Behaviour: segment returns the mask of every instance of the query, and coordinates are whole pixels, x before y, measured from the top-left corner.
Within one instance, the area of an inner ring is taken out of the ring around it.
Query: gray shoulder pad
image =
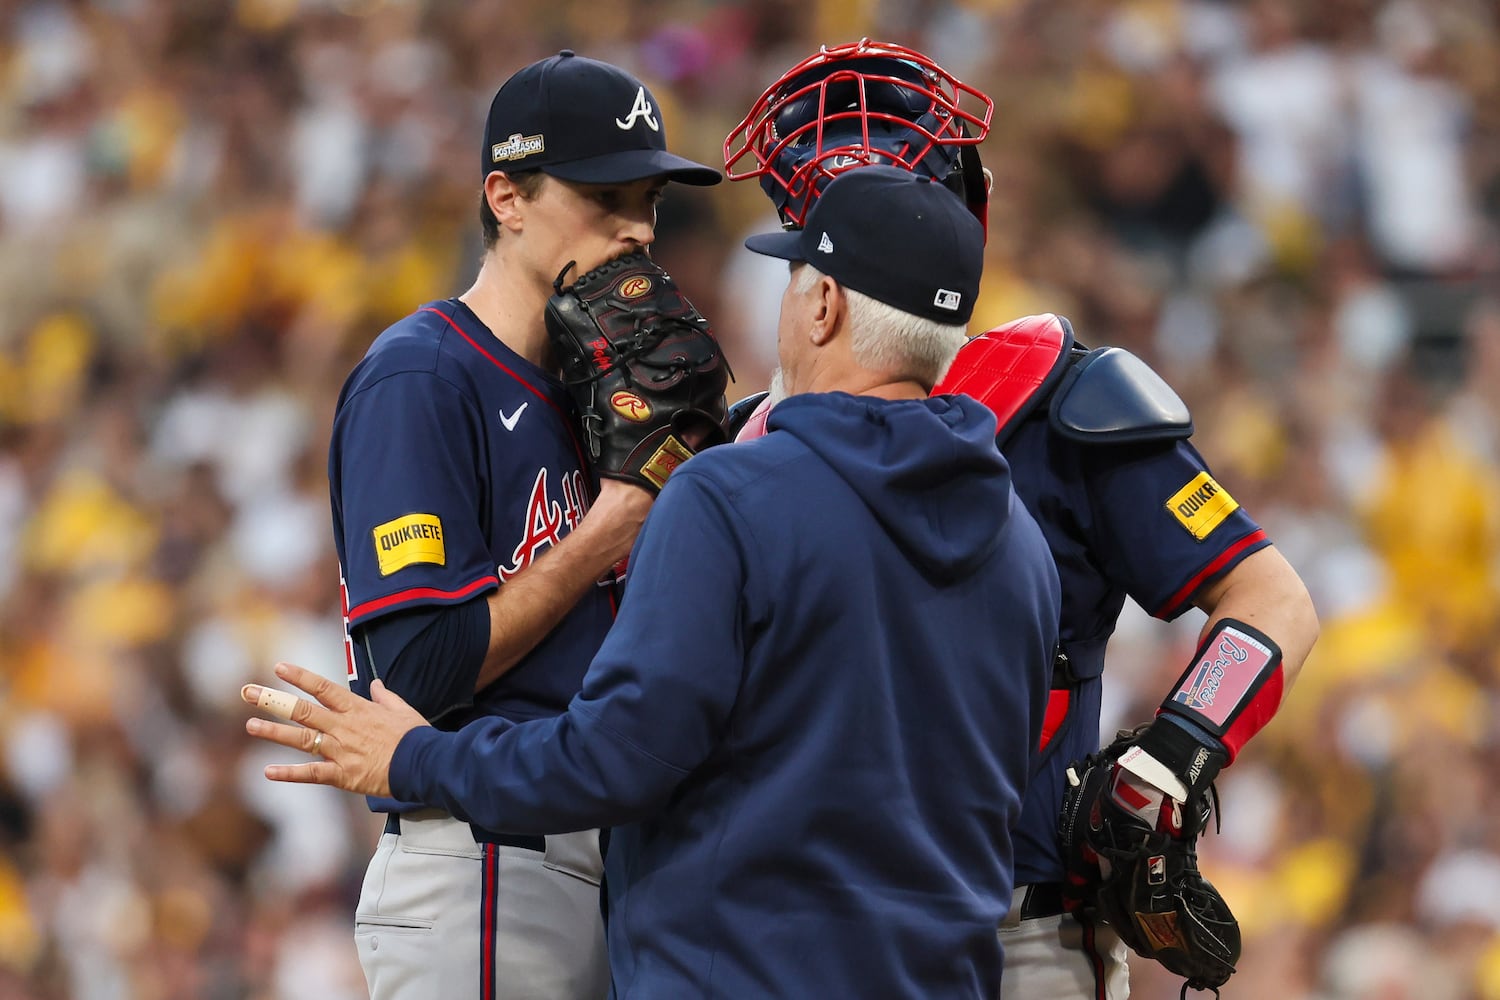
[[[1174,390],[1142,360],[1122,348],[1099,348],[1091,351],[1072,366],[1050,402],[1049,417],[1052,426],[1060,435],[1085,444],[1112,444],[1185,439],[1193,434],[1193,423],[1187,407]]]

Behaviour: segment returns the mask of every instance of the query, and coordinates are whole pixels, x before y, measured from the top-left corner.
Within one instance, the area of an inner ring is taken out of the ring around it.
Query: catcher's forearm
[[[1209,615],[1200,635],[1200,642],[1221,618],[1233,618],[1249,624],[1272,638],[1282,651],[1283,689],[1290,689],[1319,635],[1319,622],[1310,596],[1298,574],[1274,547],[1267,547],[1251,555],[1197,595],[1194,603]]]
[[[475,683],[476,691],[488,685],[514,666],[548,634],[603,575],[628,555],[652,498],[641,489],[618,483],[605,483],[600,494],[576,529],[489,596],[490,634],[486,656]]]
[[[1273,717],[1318,636],[1318,620],[1305,587],[1285,559],[1271,547],[1251,555],[1198,596],[1196,603],[1208,613],[1196,654],[1160,708],[1157,721],[1141,736],[1138,756],[1120,761],[1126,769],[1180,800],[1208,786],[1222,766],[1232,763],[1241,748]]]

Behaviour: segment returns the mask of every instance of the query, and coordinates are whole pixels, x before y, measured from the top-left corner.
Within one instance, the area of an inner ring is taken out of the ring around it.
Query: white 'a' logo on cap
[[[832,254],[834,251],[834,245],[826,231],[822,233],[817,249],[820,253]]]
[[[646,94],[645,87],[641,86],[638,90],[632,106],[624,120],[616,118],[615,123],[620,129],[625,130],[632,128],[638,118],[643,119],[649,128],[653,131],[660,131],[660,127],[652,106]]]

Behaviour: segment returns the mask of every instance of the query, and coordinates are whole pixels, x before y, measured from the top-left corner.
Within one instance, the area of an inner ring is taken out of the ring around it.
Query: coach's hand
[[[324,784],[367,795],[390,796],[389,769],[397,745],[407,732],[427,724],[423,716],[377,680],[371,686],[372,701],[365,699],[315,673],[285,662],[276,664],[276,676],[316,698],[316,702],[298,698],[286,692],[250,684],[242,687],[241,699],[276,716],[300,724],[293,726],[252,718],[246,722],[246,732],[255,737],[320,756],[325,759],[296,765],[268,765],[264,776],[275,781]]]

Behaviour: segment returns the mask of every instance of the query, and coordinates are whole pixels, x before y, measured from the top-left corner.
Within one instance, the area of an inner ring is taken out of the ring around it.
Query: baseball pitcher
[[[719,172],[667,153],[658,105],[643,84],[618,68],[564,52],[519,70],[494,95],[481,150],[485,254],[478,278],[464,295],[426,304],[382,333],[349,377],[338,400],[329,464],[334,534],[344,583],[350,687],[363,696],[377,678],[443,731],[491,717],[517,722],[553,717],[566,710],[615,615],[613,567],[624,559],[669,464],[693,448],[651,413],[650,392],[622,384],[611,402],[654,448],[640,454],[580,424],[574,389],[560,374],[548,330],[548,311],[567,307],[557,275],[615,298],[636,340],[632,361],[652,373],[653,325],[642,318],[648,309],[665,309],[674,318],[673,337],[703,325],[642,253],[654,237],[655,207],[665,183],[713,184]],[[356,910],[356,943],[375,1000],[599,1000],[609,991],[599,893],[602,864],[598,830],[544,836],[499,834],[440,811],[386,798],[369,802],[387,821]],[[672,352],[713,423],[721,415],[724,376],[715,351],[683,362]],[[632,262],[620,281],[596,271],[622,258]]]

